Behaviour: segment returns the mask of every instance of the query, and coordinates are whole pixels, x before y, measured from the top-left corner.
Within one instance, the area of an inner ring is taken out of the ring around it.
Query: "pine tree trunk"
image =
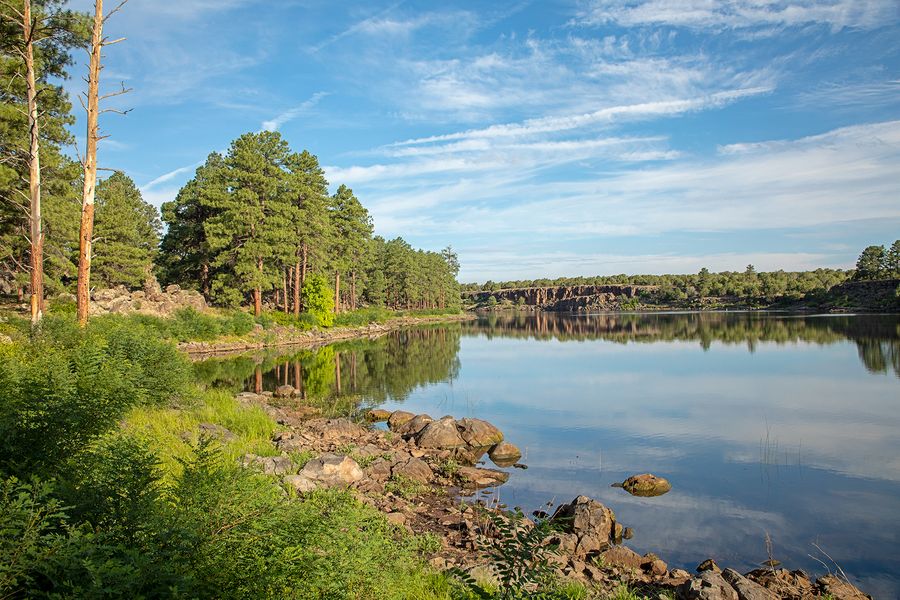
[[[351,289],[350,296],[351,294],[350,304],[351,310],[355,311],[357,307],[356,302],[357,302],[356,287],[356,274],[355,270],[351,272]]]
[[[262,292],[261,288],[257,286],[253,292],[254,308],[254,312],[255,316],[260,316],[262,311]],[[263,273],[263,261],[260,257],[257,261],[257,269],[260,276],[261,277]]]
[[[289,306],[288,283],[287,274],[285,271],[283,275],[283,311],[287,315],[289,311]]]
[[[335,305],[334,310],[335,314],[339,314],[341,311],[340,288],[340,272],[336,270],[335,275]]]
[[[208,301],[210,297],[209,272],[209,264],[204,261],[201,268],[201,292]]]
[[[99,106],[99,79],[101,67],[102,34],[103,20],[103,0],[95,0],[87,96],[87,125],[86,148],[83,167],[84,167],[82,206],[79,241],[79,257],[77,287],[77,316],[80,326],[86,326],[89,314],[89,304],[91,248],[94,220],[94,205],[97,174],[97,153]]]
[[[33,44],[34,35],[31,8],[31,0],[24,0],[23,27],[25,43],[26,88],[29,132],[30,136],[29,164],[30,226],[31,258],[31,321],[33,326],[37,325],[42,319],[44,309],[43,274],[43,252],[44,236],[41,211],[41,179],[39,149],[39,129],[36,82],[34,65]]]
[[[293,269],[294,283],[293,297],[294,313],[295,316],[299,316],[300,312],[300,294],[301,290],[300,273],[300,263],[298,260]]]
[[[308,248],[306,242],[302,246],[302,267],[300,281],[301,290],[305,284],[307,272],[308,260]],[[300,304],[301,311],[304,309],[303,305],[302,294]]]

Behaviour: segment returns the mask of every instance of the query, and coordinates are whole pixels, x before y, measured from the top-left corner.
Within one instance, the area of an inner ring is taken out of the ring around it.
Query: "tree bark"
[[[258,286],[253,289],[254,313],[257,317],[261,315],[262,309],[262,289]],[[261,277],[262,276],[263,270],[263,261],[261,257],[257,261],[257,269]]]
[[[299,317],[300,311],[300,294],[301,290],[300,271],[300,263],[298,259],[293,269],[294,283],[293,297],[294,315]]]
[[[357,300],[356,291],[356,273],[354,269],[351,273],[351,279],[350,302],[350,306],[351,310],[356,310],[357,306],[356,305]]]
[[[210,297],[209,272],[209,263],[204,261],[201,268],[201,292],[208,301]]]
[[[288,315],[289,309],[289,304],[288,283],[287,272],[283,272],[282,282],[283,294],[283,312]]]
[[[340,291],[340,272],[336,270],[335,275],[335,305],[334,310],[335,314],[339,314],[341,310]]]
[[[41,178],[39,148],[39,129],[36,82],[33,51],[34,29],[35,22],[32,17],[31,0],[24,0],[23,23],[23,31],[25,43],[26,91],[30,140],[29,157],[30,233],[31,267],[31,322],[34,327],[41,321],[44,309],[43,274],[43,252],[44,236],[41,211]]]
[[[80,326],[86,326],[89,314],[89,303],[91,248],[94,220],[94,205],[97,174],[97,152],[99,105],[99,81],[101,65],[103,14],[103,0],[95,0],[88,84],[86,150],[84,160],[84,174],[79,242],[79,256],[77,290],[77,316]]]

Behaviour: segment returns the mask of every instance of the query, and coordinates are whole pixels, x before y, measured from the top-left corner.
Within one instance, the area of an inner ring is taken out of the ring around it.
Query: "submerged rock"
[[[621,487],[634,496],[647,497],[653,497],[663,495],[671,490],[671,484],[664,478],[649,473],[632,476],[620,484],[613,484],[613,487]]]

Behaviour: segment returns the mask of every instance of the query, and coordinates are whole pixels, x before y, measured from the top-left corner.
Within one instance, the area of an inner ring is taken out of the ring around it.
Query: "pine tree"
[[[372,219],[366,210],[348,187],[341,185],[331,199],[330,206],[330,214],[333,233],[332,244],[332,267],[335,277],[335,311],[342,312],[342,297],[340,291],[341,274],[349,274],[350,278],[349,308],[356,309],[356,278],[366,256],[373,229]]]
[[[286,263],[293,256],[294,246],[292,242],[294,209],[290,195],[290,181],[287,170],[290,160],[290,150],[287,143],[278,132],[246,133],[232,143],[225,161],[225,188],[212,190],[203,200],[216,213],[205,222],[204,230],[210,249],[214,254],[213,266],[223,268],[213,281],[213,295],[228,304],[235,303],[243,295],[252,294],[255,315],[261,314],[263,295],[282,282],[281,271],[275,267]]]
[[[900,278],[900,240],[895,240],[887,252],[884,261],[884,269],[886,277],[896,278]]]
[[[307,274],[311,268],[323,269],[329,262],[329,242],[332,233],[328,210],[329,196],[324,171],[319,165],[317,157],[305,150],[292,160],[290,167],[293,181],[294,225],[294,241],[295,245],[293,267],[293,305],[295,314],[299,314],[302,308],[302,298],[300,293],[303,288]]]
[[[166,283],[176,283],[186,288],[197,288],[207,299],[211,299],[211,283],[214,273],[212,267],[213,255],[206,237],[204,223],[217,213],[206,198],[220,196],[226,193],[224,157],[217,153],[211,153],[203,165],[197,169],[194,177],[179,192],[175,200],[162,204],[162,218],[168,227],[160,245],[160,257],[158,264],[160,279]]]
[[[92,262],[92,273],[95,284],[100,287],[111,287],[122,284],[129,288],[141,288],[152,271],[154,259],[157,253],[161,225],[157,209],[143,200],[139,191],[132,180],[122,172],[116,172],[97,186],[97,197],[94,232],[94,254]]]
[[[869,280],[878,279],[884,276],[884,266],[886,255],[884,246],[877,246],[873,245],[865,248],[858,258],[854,279],[861,280]]]

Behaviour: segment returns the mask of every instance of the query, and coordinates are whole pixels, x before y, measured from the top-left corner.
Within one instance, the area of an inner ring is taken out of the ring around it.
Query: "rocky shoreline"
[[[361,424],[345,418],[326,419],[296,398],[292,386],[280,386],[273,392],[238,394],[240,404],[260,407],[282,427],[272,440],[276,456],[245,455],[241,464],[280,479],[300,495],[321,487],[349,489],[363,502],[383,512],[391,523],[440,542],[429,553],[430,564],[439,569],[458,569],[490,577],[490,567],[483,554],[497,534],[492,518],[509,516],[515,509],[500,503],[495,489],[507,481],[509,472],[484,466],[485,455],[498,466],[528,468],[518,463],[522,455],[493,424],[477,419],[434,418],[402,411],[369,410]],[[617,521],[613,510],[590,497],[580,496],[548,513],[536,511],[533,519],[522,517],[516,526],[530,528],[543,521],[552,527],[544,542],[556,549],[549,554],[554,568],[560,575],[608,592],[624,583],[655,594],[666,593],[685,600],[757,600],[830,598],[836,600],[869,599],[844,578],[829,574],[814,581],[801,571],[790,571],[775,564],[743,574],[708,560],[698,565],[697,574],[673,567],[652,553],[641,556],[622,543],[630,537],[630,530]],[[622,484],[630,492],[651,495],[668,491],[669,482],[646,473]],[[205,434],[226,439],[231,432],[208,425]],[[388,428],[373,425],[385,421]]]

